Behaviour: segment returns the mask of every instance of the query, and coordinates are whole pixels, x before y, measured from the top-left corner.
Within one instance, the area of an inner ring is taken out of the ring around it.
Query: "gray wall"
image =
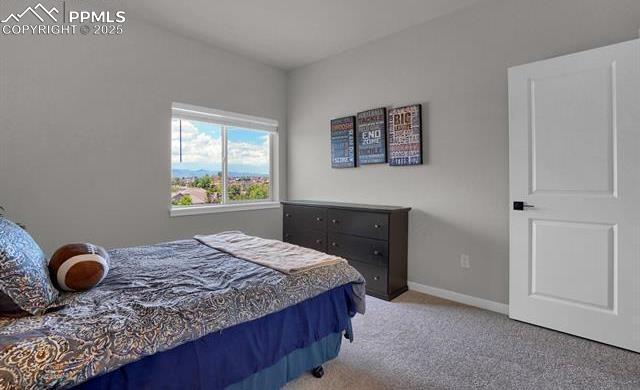
[[[346,201],[410,206],[409,280],[503,303],[508,302],[508,130],[507,67],[636,38],[640,24],[640,0],[480,0],[476,5],[320,62],[294,71],[290,74],[288,100],[288,163],[289,198]],[[333,118],[380,106],[397,106],[422,102],[424,111],[425,165],[417,167],[366,166],[355,169],[334,170],[330,168],[329,121]],[[464,253],[471,255],[471,270],[460,268],[459,256]]]
[[[169,218],[168,208],[170,173],[170,109],[172,101],[192,104],[272,118],[281,122],[280,149],[284,155],[286,110],[286,74],[282,71],[181,37],[130,18],[123,37],[0,37],[0,204],[5,206],[11,218],[25,223],[38,242],[49,252],[65,242],[89,241],[110,247],[149,243],[189,237],[197,233],[236,229],[267,237],[281,237],[281,215],[278,209]],[[286,188],[282,158],[281,188]]]

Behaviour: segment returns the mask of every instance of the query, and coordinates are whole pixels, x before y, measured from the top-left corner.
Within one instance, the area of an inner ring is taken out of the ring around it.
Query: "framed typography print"
[[[331,121],[331,164],[332,168],[348,168],[355,167],[356,163],[355,138],[355,116],[346,117],[335,119]]]
[[[386,108],[379,108],[357,113],[356,135],[357,149],[357,164],[361,165],[383,163],[387,163],[386,132]]]
[[[393,166],[414,165],[419,165],[423,163],[422,148],[422,110],[420,104],[417,104],[389,110],[388,117],[388,142],[389,164]]]

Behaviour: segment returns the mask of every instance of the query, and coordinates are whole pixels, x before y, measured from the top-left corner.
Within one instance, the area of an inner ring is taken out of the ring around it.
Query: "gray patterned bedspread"
[[[29,389],[69,387],[154,353],[166,350],[216,331],[272,313],[347,283],[353,283],[359,313],[364,311],[364,287],[362,275],[346,264],[338,264],[289,275],[224,254],[191,239],[155,245],[111,250],[111,269],[106,279],[97,287],[87,292],[62,294],[56,303],[67,305],[63,309],[48,314],[17,319],[0,318],[0,389],[11,388]]]

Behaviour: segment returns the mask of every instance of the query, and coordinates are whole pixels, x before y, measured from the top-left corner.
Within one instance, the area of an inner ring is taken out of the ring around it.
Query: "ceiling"
[[[475,2],[477,0],[191,0],[187,2],[172,0],[137,0],[124,2],[126,10],[135,16],[183,35],[200,40],[220,48],[284,69],[293,69],[339,53],[438,17]]]

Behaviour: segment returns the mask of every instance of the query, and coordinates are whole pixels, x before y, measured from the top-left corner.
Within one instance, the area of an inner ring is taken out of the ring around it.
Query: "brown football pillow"
[[[60,289],[68,291],[85,291],[95,286],[102,281],[107,274],[109,269],[109,256],[104,248],[88,243],[77,243],[66,245],[58,249],[53,255],[49,263],[50,276],[54,285]]]

